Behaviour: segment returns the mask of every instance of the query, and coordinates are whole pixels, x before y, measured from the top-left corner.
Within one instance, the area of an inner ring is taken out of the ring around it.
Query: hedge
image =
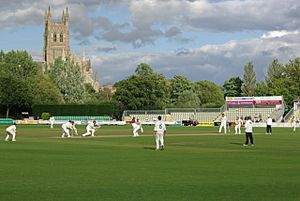
[[[116,107],[114,104],[110,103],[107,103],[103,104],[92,105],[88,104],[82,105],[77,104],[59,105],[34,105],[32,109],[33,116],[37,118],[40,118],[42,113],[49,113],[53,116],[67,116],[71,115],[76,116],[112,116],[116,114]]]

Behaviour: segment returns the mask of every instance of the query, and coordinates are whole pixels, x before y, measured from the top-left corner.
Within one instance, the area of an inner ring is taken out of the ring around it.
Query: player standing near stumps
[[[269,114],[267,119],[266,126],[266,134],[267,134],[271,135],[272,133],[272,121],[273,121],[271,117],[270,116]]]
[[[6,128],[6,131],[7,135],[5,139],[5,141],[8,141],[10,136],[12,136],[12,141],[16,141],[15,137],[16,139],[16,123],[14,123],[14,124]]]
[[[219,129],[219,133],[221,133],[222,129],[223,127],[224,129],[224,134],[228,133],[226,131],[227,118],[223,112],[222,115],[220,119],[221,123]]]
[[[158,120],[155,123],[154,131],[156,143],[156,150],[160,150],[158,149],[164,150],[164,136],[166,132],[166,128],[165,124],[161,121],[162,117],[160,116],[158,116]]]
[[[135,123],[132,124],[133,128],[133,137],[138,137],[139,135],[139,130],[142,134],[143,132],[143,130],[142,125],[139,119],[136,119]]]
[[[293,116],[292,121],[292,126],[294,133],[296,131],[297,123],[298,120],[297,119],[295,116]]]
[[[241,134],[241,126],[243,122],[241,118],[242,117],[237,117],[235,123],[235,134]]]
[[[49,119],[50,124],[50,128],[54,128],[53,127],[55,120],[54,116],[51,116]]]
[[[248,139],[250,139],[250,142],[253,147],[254,145],[253,136],[252,132],[253,134],[253,124],[251,118],[252,117],[248,117],[246,118],[245,127],[245,134],[246,140],[244,145],[242,146],[248,146],[248,141],[249,143]]]

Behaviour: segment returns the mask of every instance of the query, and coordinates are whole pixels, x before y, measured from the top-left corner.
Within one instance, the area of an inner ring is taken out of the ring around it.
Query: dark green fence
[[[41,116],[42,113],[45,112],[49,113],[54,116],[113,116],[117,113],[115,105],[110,103],[105,103],[107,104],[91,105],[74,105],[76,104],[68,105],[34,105],[32,111],[33,114],[36,118]]]

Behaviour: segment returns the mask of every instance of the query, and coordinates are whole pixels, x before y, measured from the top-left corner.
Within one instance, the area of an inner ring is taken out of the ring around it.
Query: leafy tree
[[[224,99],[223,88],[216,84],[207,80],[203,80],[196,82],[194,85],[194,90],[196,94],[197,94],[202,105],[204,107],[209,106],[207,105],[222,106],[224,103]]]
[[[38,103],[57,103],[61,102],[61,99],[59,91],[55,91],[55,87],[49,80],[44,78],[41,71],[36,62],[33,61],[31,56],[25,51],[11,51],[7,53],[0,51],[0,80],[1,84],[0,89],[0,104],[6,105],[6,116],[8,117],[10,114],[10,110],[13,108],[30,110],[33,104]]]
[[[285,81],[285,69],[284,65],[280,64],[278,60],[276,59],[274,59],[270,65],[269,65],[266,77],[266,84],[268,88],[268,92],[267,95],[279,95],[281,92],[282,94],[282,89],[281,89]]]
[[[170,95],[170,99],[171,103],[176,105],[180,104],[181,105],[183,103],[179,103],[177,104],[179,98],[181,98],[182,94],[186,91],[190,91],[189,93],[192,91],[193,83],[185,77],[184,76],[176,75],[170,80],[170,88],[171,86]]]
[[[244,67],[244,74],[242,87],[241,88],[243,97],[244,96],[253,96],[255,95],[256,81],[256,76],[254,70],[253,64],[252,62],[248,62]]]
[[[268,92],[268,88],[265,82],[263,81],[261,81],[257,83],[255,90],[255,96],[267,96]]]
[[[279,63],[278,59],[274,59],[270,65],[269,65],[266,78],[266,82],[269,87],[272,87],[272,82],[276,79],[281,79],[283,74],[284,74],[285,68],[284,70],[284,65],[283,65],[280,63]]]
[[[188,108],[196,108],[200,107],[201,103],[200,99],[199,98],[195,92],[191,90],[187,90],[185,91],[184,91],[179,95],[177,100],[176,103],[175,107]]]
[[[13,74],[14,73],[0,71],[0,104],[5,105],[6,107],[6,117],[8,118],[10,114],[10,109],[12,109],[12,107],[21,107],[21,106],[25,107],[29,107],[32,105],[33,95],[33,94],[30,89],[29,86],[28,80],[22,79],[20,79]]]
[[[227,97],[225,96],[233,97],[237,97],[241,96],[242,92],[241,87],[243,83],[243,81],[239,78],[241,77],[231,77],[230,79],[225,81],[223,86],[224,90],[224,96]]]
[[[128,79],[119,81],[114,85],[117,89],[113,97],[114,101],[115,100],[126,109],[160,109],[165,107],[167,100],[167,96],[168,92],[167,83],[165,77],[161,74],[154,73],[148,74],[140,73],[142,74],[134,75],[130,76]]]
[[[150,75],[154,73],[153,69],[150,67],[150,65],[144,63],[140,63],[137,67],[135,71],[136,75],[141,76],[145,76]]]
[[[74,62],[69,56],[64,59],[63,61],[61,57],[55,60],[54,64],[50,65],[49,76],[53,81],[59,89],[66,103],[83,103],[85,99],[85,89],[82,76],[81,77],[80,69],[79,65],[74,63]]]
[[[5,71],[6,72],[12,72],[15,76],[20,78],[25,79],[29,77],[33,77],[37,74],[39,69],[37,63],[33,61],[31,56],[25,51],[11,51],[7,53],[6,54],[2,52],[0,57],[2,57],[0,64],[1,69]]]
[[[85,90],[88,94],[94,95],[96,92],[93,86],[89,83],[86,83],[84,84]]]
[[[283,78],[284,82],[282,85],[282,95],[283,95],[286,102],[287,103],[291,106],[294,99],[299,96],[300,92],[300,57],[290,60],[288,64],[285,65],[285,71],[283,74]]]
[[[64,103],[64,100],[62,95],[60,91],[56,85],[52,83],[48,76],[44,75],[40,72],[36,77],[36,78],[30,80],[30,88],[32,89],[33,95],[33,101],[32,99],[33,104],[60,104]]]

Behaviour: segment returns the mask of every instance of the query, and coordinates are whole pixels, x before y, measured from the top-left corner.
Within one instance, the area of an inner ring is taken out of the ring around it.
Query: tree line
[[[221,107],[224,103],[224,97],[229,96],[264,96],[283,95],[288,106],[292,106],[292,100],[300,95],[300,57],[290,61],[286,64],[282,64],[275,58],[268,67],[264,80],[257,82],[253,64],[252,62],[248,62],[244,67],[244,74],[242,78],[237,76],[229,78],[222,86],[208,80],[201,80],[193,82],[184,76],[180,75],[176,75],[169,79],[160,73],[154,72],[150,65],[141,62],[137,67],[133,75],[114,84],[116,91],[113,95],[110,91],[101,90],[97,93],[90,84],[84,83],[80,71],[80,67],[70,57],[60,58],[56,59],[54,63],[46,67],[44,71],[32,58],[26,51],[11,51],[6,53],[0,50],[0,105],[5,108],[5,114],[0,114],[3,116],[10,116],[11,109],[15,111],[31,111],[33,105],[52,104],[96,104],[107,102],[116,104],[120,111],[126,110],[163,109],[167,107],[186,108],[215,107]]]

